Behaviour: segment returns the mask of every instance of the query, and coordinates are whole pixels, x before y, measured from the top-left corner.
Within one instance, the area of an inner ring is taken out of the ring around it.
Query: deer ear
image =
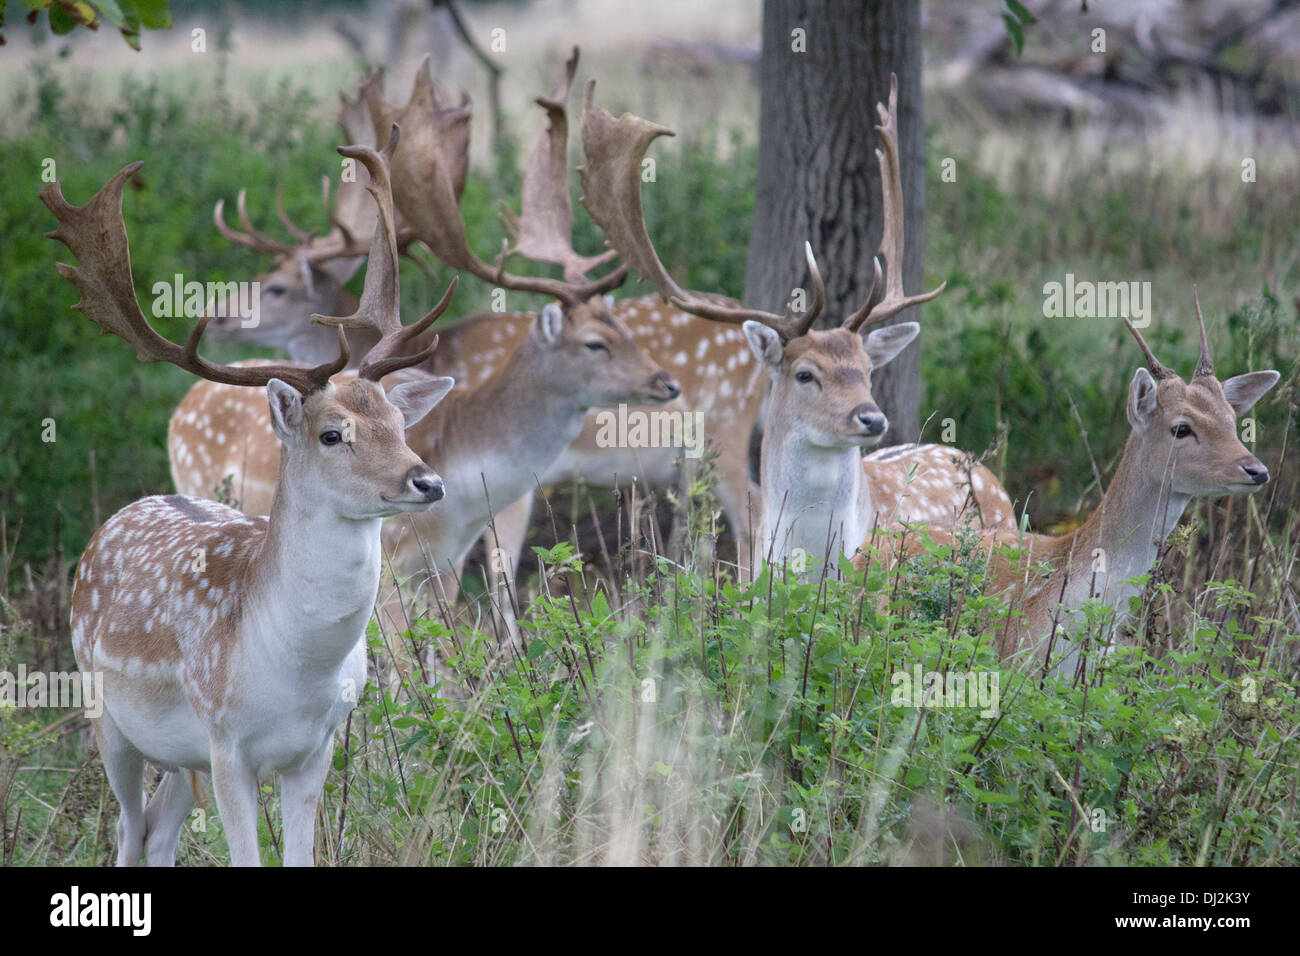
[[[1157,407],[1157,383],[1146,368],[1138,367],[1130,384],[1126,412],[1131,426],[1136,430],[1144,429]]]
[[[548,304],[542,309],[535,326],[535,333],[544,344],[553,347],[559,344],[563,337],[564,318],[563,311],[559,304],[553,302]]]
[[[296,440],[299,428],[304,420],[303,399],[296,389],[279,379],[272,378],[266,386],[269,403],[272,427],[276,435],[282,442],[289,443]]]
[[[1280,375],[1277,371],[1270,370],[1248,373],[1233,377],[1221,383],[1224,396],[1238,418],[1242,416],[1266,393],[1279,381]]]
[[[456,383],[452,377],[443,376],[430,379],[410,382],[397,385],[388,394],[388,399],[403,415],[405,426],[409,428],[421,419],[446,396]]]
[[[746,338],[751,349],[762,365],[773,375],[778,370],[782,360],[784,348],[778,333],[770,327],[754,320],[747,320],[742,325],[742,331]]]
[[[919,335],[920,327],[917,322],[906,322],[875,329],[866,336],[865,347],[874,369],[884,366],[891,361]]]
[[[366,261],[366,256],[333,259],[322,263],[318,266],[322,271],[330,276],[341,285],[346,285]]]

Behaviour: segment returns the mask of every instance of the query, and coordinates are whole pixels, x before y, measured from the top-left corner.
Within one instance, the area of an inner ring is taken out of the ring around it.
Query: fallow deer
[[[404,429],[420,420],[452,386],[451,380],[423,377],[385,392],[379,383],[386,375],[427,360],[433,347],[409,347],[447,307],[455,283],[429,316],[406,328],[401,325],[388,162],[399,139],[395,128],[382,154],[368,147],[343,147],[339,151],[366,164],[379,214],[362,301],[353,316],[324,320],[337,326],[338,359],[315,367],[265,364],[249,367],[213,365],[198,354],[207,319],[200,319],[182,347],[156,333],[138,306],[121,203],[123,186],[143,163],[127,165],[84,206],[69,205],[56,182],[40,195],[60,224],[49,235],[69,246],[79,264],[57,266],[81,294],[76,307],[93,323],[130,343],[144,362],[166,361],[208,380],[267,395],[271,426],[282,444],[282,466],[268,517],[249,517],[214,502],[178,495],[147,497],[123,508],[98,529],[79,562],[72,599],[71,633],[83,679],[101,681],[104,712],[93,724],[110,783],[119,801],[117,865],[173,864],[180,831],[193,802],[194,773],[209,773],[234,865],[258,865],[258,779],[281,774],[285,865],[312,864],[315,820],[337,728],[354,706],[367,674],[362,636],[374,606],[380,578],[380,528],[383,517],[424,511],[443,496],[443,482],[405,442]],[[344,328],[368,326],[380,335],[354,380],[339,385],[329,381],[349,360]],[[142,774],[145,760],[166,771],[146,806]]]
[[[999,652],[1005,659],[1022,651],[1061,674],[1080,663],[1080,645],[1072,640],[1083,604],[1094,598],[1119,611],[1138,590],[1132,580],[1149,572],[1192,497],[1258,491],[1269,479],[1269,471],[1239,440],[1235,422],[1275,385],[1281,376],[1273,370],[1246,373],[1220,382],[1214,372],[1199,300],[1195,301],[1200,334],[1200,358],[1188,382],[1158,361],[1138,330],[1125,319],[1147,362],[1136,370],[1128,388],[1126,414],[1132,429],[1113,477],[1097,508],[1079,528],[1056,537],[999,530],[986,533],[979,539],[990,560],[986,592],[1005,597],[1014,616],[1000,638]],[[921,536],[909,535],[900,544],[913,556],[926,547]],[[952,535],[940,530],[929,535],[938,544],[953,544]]]
[[[608,303],[609,316],[681,384],[682,396],[663,408],[668,412],[704,411],[718,476],[717,493],[745,563],[751,520],[745,512],[752,493],[748,464],[748,439],[761,409],[763,377],[738,329],[725,328],[663,304],[657,297],[640,297]],[[277,449],[262,430],[240,435],[221,426],[225,414],[216,403],[227,401],[200,383],[172,424],[168,442],[176,488],[190,494],[208,494],[229,483],[236,503],[255,509],[267,499]],[[273,270],[281,299],[266,300],[277,292],[265,278],[260,329],[245,331],[237,321],[224,327],[224,337],[284,347],[294,361],[313,362],[333,340],[321,340],[326,330],[311,321],[311,314],[345,312],[350,295],[337,283],[318,280],[308,285],[295,268]],[[539,478],[542,486],[576,477],[596,488],[634,479],[644,487],[667,488],[680,483],[681,448],[610,446],[599,441],[600,427],[596,412],[589,412],[578,437]],[[527,338],[538,317],[534,312],[477,315],[440,330],[441,344],[431,363],[434,373],[454,376],[458,390],[476,387],[500,372],[503,363]],[[433,130],[426,142],[429,153],[441,139],[451,138],[439,151],[449,169],[453,193],[460,198],[467,166],[468,126],[454,109],[469,111],[467,100],[455,107],[429,83],[426,61],[419,69],[409,104],[402,108],[382,103],[380,73],[368,76],[355,100],[345,97],[339,124],[349,131],[363,122],[373,143],[367,97],[410,130],[413,124],[437,123],[450,109],[456,120]],[[508,565],[521,553],[535,489],[531,488],[517,503],[496,502],[495,537],[489,531],[489,551]],[[238,453],[224,443],[238,437]],[[412,190],[415,202],[423,195],[418,187]],[[577,65],[566,65],[566,79]]]
[[[471,545],[484,533],[493,514],[530,493],[580,431],[589,408],[667,403],[678,396],[680,388],[609,313],[604,294],[626,279],[626,266],[589,280],[586,273],[610,261],[614,253],[583,258],[570,247],[572,217],[562,148],[566,129],[563,102],[569,80],[546,102],[550,125],[524,175],[524,208],[514,225],[521,253],[541,261],[563,263],[564,279],[516,276],[482,262],[469,251],[456,200],[467,140],[457,124],[468,122],[468,109],[435,105],[426,73],[411,100],[416,105],[400,116],[405,144],[393,160],[394,196],[404,194],[405,217],[413,232],[451,266],[491,277],[503,288],[543,293],[555,298],[517,335],[490,334],[503,340],[492,372],[454,392],[408,436],[413,448],[446,457],[443,480],[458,506],[387,523],[383,543],[399,578],[415,578],[418,591],[440,574],[444,585],[423,595],[456,597],[445,590]],[[169,441],[177,487],[210,489],[231,475],[232,490],[246,513],[259,513],[265,505],[279,450],[269,438],[266,410],[236,389],[202,383],[191,390],[173,415]],[[422,157],[430,159],[438,179],[418,205],[410,199],[409,169]],[[383,624],[401,631],[410,623],[397,600],[389,599],[382,604]],[[452,128],[427,148],[431,122]],[[445,244],[459,241],[459,258],[448,254]],[[443,364],[455,367],[461,355]]]
[[[923,295],[905,296],[902,285],[903,221],[896,124],[897,78],[892,81],[888,108],[879,104],[884,154],[877,150],[882,180],[884,228],[880,248],[888,266],[888,278],[882,287],[880,259],[875,260],[875,281],[867,302],[834,330],[811,329],[824,304],[823,283],[809,244],[804,245],[812,286],[812,304],[800,315],[789,305],[783,315],[713,301],[681,289],[663,267],[648,236],[641,207],[639,170],[648,145],[671,130],[630,114],[616,118],[594,105],[594,80],[587,83],[581,127],[587,164],[581,172],[584,205],[623,257],[675,307],[716,322],[740,325],[757,360],[771,380],[761,457],[762,548],[778,561],[816,559],[853,552],[874,528],[922,518],[937,526],[955,526],[969,519],[979,526],[1014,526],[1011,502],[994,474],[962,453],[941,445],[901,446],[864,459],[862,449],[879,443],[889,423],[871,397],[870,372],[892,359],[920,333],[915,321],[862,332],[938,295],[943,286]]]

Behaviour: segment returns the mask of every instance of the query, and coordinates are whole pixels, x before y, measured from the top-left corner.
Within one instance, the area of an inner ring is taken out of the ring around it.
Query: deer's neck
[[[869,491],[863,475],[859,448],[832,449],[816,446],[782,428],[768,429],[765,435],[761,459],[764,526],[761,550],[765,555],[770,549],[775,560],[789,560],[800,548],[810,560],[821,560],[829,554],[833,559],[854,547],[866,537],[866,517],[872,513]]]
[[[248,619],[254,622],[255,635],[277,659],[294,661],[302,671],[329,672],[340,666],[361,639],[375,603],[379,583],[381,552],[380,543],[381,519],[346,519],[327,511],[307,490],[295,487],[292,462],[287,455],[270,513],[269,528],[261,555],[253,567]]]
[[[1168,481],[1157,463],[1143,461],[1137,437],[1130,435],[1116,471],[1098,507],[1076,533],[1061,539],[1065,548],[1074,552],[1070,565],[1077,582],[1068,586],[1072,594],[1078,586],[1084,599],[1090,596],[1102,597],[1113,606],[1121,606],[1137,589],[1126,580],[1148,572],[1156,560],[1163,542],[1177,525],[1190,499],[1168,490]]]
[[[526,494],[580,433],[586,408],[564,383],[557,383],[546,367],[544,347],[529,337],[496,373],[476,387],[454,391],[407,434],[410,446],[424,458],[435,464],[446,485],[448,503],[454,502],[455,517],[467,523],[486,522],[488,513],[483,484],[486,478],[494,513]],[[452,520],[450,512],[438,513],[437,520]]]

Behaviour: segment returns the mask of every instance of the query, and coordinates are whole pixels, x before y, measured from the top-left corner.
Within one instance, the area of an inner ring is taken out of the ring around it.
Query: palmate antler
[[[565,281],[577,287],[584,283],[586,274],[616,257],[618,253],[614,248],[596,256],[581,256],[572,247],[573,216],[568,184],[567,161],[568,128],[566,104],[578,63],[577,47],[562,67],[555,91],[550,97],[539,97],[534,101],[547,111],[547,120],[523,177],[520,215],[505,207],[505,222],[515,243],[502,254],[502,262],[515,253],[536,261],[562,266]]]
[[[594,79],[586,85],[581,126],[586,163],[579,171],[583,188],[582,202],[594,222],[604,231],[612,246],[668,301],[680,309],[704,318],[736,325],[752,319],[772,328],[787,342],[807,333],[825,305],[824,284],[809,243],[805,242],[805,253],[813,288],[813,300],[808,309],[799,315],[788,305],[783,315],[740,306],[721,305],[678,287],[661,262],[647,233],[641,204],[640,171],[645,151],[658,136],[675,134],[667,128],[628,113],[616,118],[594,104]],[[877,151],[881,172],[885,224],[880,249],[889,266],[889,283],[882,287],[880,257],[875,257],[873,287],[863,307],[846,318],[841,325],[853,331],[888,320],[906,307],[935,299],[947,283],[926,294],[908,297],[902,293],[903,232],[901,179],[899,174],[896,117],[897,81],[892,75],[889,106],[878,105],[882,123],[876,126],[884,141],[885,152]]]
[[[391,159],[400,139],[400,128],[394,123],[382,152],[367,146],[338,147],[340,155],[362,161],[369,173],[370,181],[366,188],[374,199],[378,210],[378,220],[368,260],[366,276],[360,303],[355,313],[348,317],[311,316],[314,322],[346,328],[369,328],[381,334],[380,341],[369,350],[358,372],[359,377],[376,381],[394,371],[423,363],[431,357],[437,346],[437,337],[426,347],[407,354],[401,354],[417,336],[426,331],[446,309],[458,284],[458,277],[453,278],[442,298],[432,311],[411,326],[403,327],[400,320],[400,292],[395,221],[390,174]]]
[[[132,279],[128,239],[122,212],[123,185],[144,165],[136,161],[119,171],[84,206],[73,206],[65,200],[58,180],[41,192],[40,198],[60,224],[46,236],[64,243],[77,258],[78,265],[56,264],[60,273],[74,284],[82,296],[74,307],[102,329],[130,343],[143,362],[168,362],[211,381],[238,386],[265,386],[272,378],[283,380],[305,396],[324,387],[332,375],[344,369],[350,356],[343,326],[370,325],[381,333],[381,342],[369,353],[362,373],[372,378],[426,360],[432,348],[401,358],[392,355],[402,344],[427,329],[432,317],[403,330],[397,317],[396,243],[392,232],[391,195],[387,193],[387,156],[371,152],[361,158],[381,185],[371,185],[385,228],[376,231],[371,250],[372,271],[368,271],[361,307],[353,317],[321,320],[337,326],[340,355],[335,361],[310,368],[287,364],[232,366],[212,364],[197,353],[208,319],[201,317],[182,346],[156,333],[139,307]],[[448,302],[454,282],[433,315],[433,319]]]
[[[410,143],[393,165],[394,201],[414,232],[446,266],[470,273],[485,282],[511,289],[545,295],[572,306],[619,286],[627,275],[625,266],[591,281],[585,274],[612,258],[610,254],[582,257],[571,248],[572,209],[569,203],[564,145],[568,133],[564,104],[577,63],[577,49],[566,63],[553,97],[537,99],[548,112],[548,123],[524,175],[522,214],[506,216],[516,244],[504,250],[495,266],[480,259],[470,249],[458,206],[468,160],[470,106],[467,95],[454,107],[435,90],[427,72],[427,57],[421,62],[409,102],[400,108],[384,102],[378,81],[363,88],[376,126],[383,120],[396,119],[409,134]],[[504,271],[505,258],[516,253],[541,261],[560,264],[566,274],[564,280],[516,275]]]

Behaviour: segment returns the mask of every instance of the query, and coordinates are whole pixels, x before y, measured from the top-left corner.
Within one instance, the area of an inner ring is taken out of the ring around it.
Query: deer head
[[[878,103],[883,151],[876,151],[881,172],[884,222],[880,251],[889,269],[884,283],[879,255],[874,261],[873,287],[863,307],[844,318],[839,327],[825,331],[811,328],[824,306],[824,286],[810,244],[804,243],[813,299],[800,313],[789,304],[783,315],[718,303],[681,289],[664,268],[647,234],[640,199],[640,165],[646,149],[658,136],[674,134],[666,128],[627,113],[618,118],[594,106],[594,80],[588,82],[584,97],[582,132],[587,164],[581,171],[584,205],[621,255],[673,305],[706,319],[741,325],[750,347],[772,380],[767,428],[785,435],[798,435],[814,446],[837,449],[878,444],[889,423],[870,395],[870,373],[898,355],[920,332],[915,321],[868,331],[909,307],[935,299],[945,285],[920,295],[906,296],[901,282],[904,245],[902,194],[896,123],[897,77],[892,77],[888,107]]]
[[[1125,322],[1147,359],[1147,368],[1138,367],[1130,383],[1126,409],[1140,461],[1167,464],[1171,492],[1187,496],[1256,491],[1269,481],[1268,469],[1238,439],[1236,421],[1281,379],[1278,372],[1271,370],[1246,373],[1221,382],[1214,372],[1198,295],[1193,292],[1200,337],[1200,357],[1192,377],[1186,382],[1159,361],[1138,331],[1126,317]]]
[[[403,432],[436,404],[453,385],[450,379],[424,379],[399,384],[386,396],[378,382],[384,375],[427,361],[437,342],[412,350],[412,346],[449,304],[455,281],[435,310],[415,325],[402,328],[398,315],[397,254],[387,165],[398,138],[396,129],[382,154],[368,147],[342,147],[340,153],[363,161],[373,178],[368,188],[378,205],[380,228],[374,232],[363,298],[355,314],[342,318],[312,317],[323,324],[335,325],[339,354],[336,360],[312,367],[277,364],[246,366],[214,365],[197,352],[210,319],[200,319],[182,347],[159,335],[141,312],[132,285],[128,243],[122,213],[122,187],[143,164],[136,162],[119,171],[85,206],[68,205],[57,182],[40,194],[61,225],[48,235],[65,243],[77,256],[78,266],[58,265],[59,271],[82,292],[77,308],[102,329],[129,342],[143,361],[166,361],[213,382],[266,388],[274,430],[284,445],[281,492],[309,497],[341,517],[360,519],[426,509],[442,496],[441,480],[407,447]],[[329,379],[346,365],[349,354],[344,328],[367,328],[378,337],[355,381],[335,386]]]
[[[539,312],[530,337],[534,347],[554,350],[555,376],[565,376],[579,391],[579,402],[587,407],[628,403],[661,403],[675,398],[681,389],[634,343],[625,325],[612,315],[606,294],[626,280],[626,265],[591,280],[587,274],[611,261],[618,254],[613,249],[594,256],[582,256],[572,248],[572,212],[566,175],[568,124],[565,105],[579,59],[576,47],[560,72],[554,92],[535,101],[546,111],[546,123],[524,173],[520,213],[507,208],[502,215],[510,237],[493,265],[472,253],[458,206],[468,165],[470,108],[467,95],[456,106],[431,83],[426,60],[421,63],[408,104],[399,108],[383,100],[381,77],[372,75],[362,89],[378,134],[393,120],[410,132],[411,147],[393,166],[394,201],[413,231],[443,263],[501,288],[550,296],[554,301]],[[561,267],[563,279],[507,273],[505,263],[515,256]]]

